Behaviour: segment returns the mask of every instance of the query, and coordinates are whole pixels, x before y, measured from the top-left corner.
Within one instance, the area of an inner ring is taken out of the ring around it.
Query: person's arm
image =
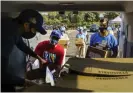
[[[22,37],[18,37],[16,39],[18,38],[18,41],[16,42],[16,46],[22,51],[25,53],[30,55],[31,56],[36,58],[43,63],[47,62],[46,61],[42,59],[39,55],[36,54],[38,53],[36,53],[31,49],[23,42]]]
[[[34,52],[33,51],[33,50],[28,47],[24,42],[22,39],[22,37],[16,37],[17,41],[16,42],[16,46],[22,51],[27,54],[28,54],[33,57],[37,58],[37,54]]]
[[[116,46],[112,49],[113,53],[112,58],[116,58],[118,54],[118,46]]]
[[[84,33],[84,42],[86,42],[86,35]]]
[[[37,59],[38,57],[39,61],[43,62],[41,63],[44,64],[48,62],[42,58],[43,56],[44,49],[43,48],[45,47],[45,43],[44,42],[40,42],[36,47],[35,50],[36,55],[37,53]],[[41,65],[41,64],[40,63],[40,65]]]
[[[41,42],[36,46],[35,51],[35,53],[40,56],[42,57],[43,55],[43,42]]]
[[[58,53],[57,55],[56,53],[57,58],[56,56],[56,60],[54,64],[49,64],[50,69],[51,71],[55,69],[57,73],[59,73],[61,69],[61,65],[62,65],[65,54],[64,56],[64,49],[61,49]]]
[[[93,39],[94,35],[91,35],[90,42],[90,46],[93,46]]]
[[[117,57],[118,53],[118,43],[115,37],[113,35],[112,39],[113,45],[112,49],[113,53],[112,57],[115,58]]]

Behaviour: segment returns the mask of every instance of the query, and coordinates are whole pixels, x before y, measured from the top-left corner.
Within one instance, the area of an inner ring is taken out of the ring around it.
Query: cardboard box
[[[85,43],[83,39],[79,38],[75,40],[75,44],[78,45],[84,45],[84,43]]]
[[[68,44],[69,40],[61,39],[60,38],[59,43],[62,47],[67,49],[68,48]]]
[[[70,70],[79,74],[86,75],[94,74],[97,75],[103,75],[114,76],[118,75],[116,76],[129,75],[133,75],[133,69],[131,65],[133,64],[133,58],[69,58],[69,61],[68,59],[67,64],[71,65],[70,66]]]
[[[88,46],[87,53],[86,54],[86,58],[107,58],[111,57],[111,51],[104,50],[96,48],[97,47]]]

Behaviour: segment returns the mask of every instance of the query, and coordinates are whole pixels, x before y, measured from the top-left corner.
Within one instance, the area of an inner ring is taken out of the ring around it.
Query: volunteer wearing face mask
[[[60,28],[61,32],[64,33],[66,32],[66,27],[62,24]]]
[[[100,20],[100,29],[99,27],[100,32],[98,32],[92,35],[90,39],[90,46],[95,46],[97,43],[100,44],[107,46],[109,50],[113,52],[112,56],[110,56],[114,58],[117,57],[118,51],[118,44],[116,38],[111,34],[107,31],[107,22],[103,21],[105,20]]]
[[[36,35],[36,31],[40,32],[41,34],[45,35],[46,33],[45,28],[44,30],[42,26],[43,22],[43,17],[37,11],[30,9],[26,9],[20,13],[18,17],[14,18],[12,18],[7,15],[1,15],[1,77],[2,75],[1,80],[2,84],[1,89],[2,92],[11,92],[15,91],[15,86],[18,85],[24,85],[24,84],[26,81],[26,79],[19,77],[10,72],[10,70],[8,73],[9,63],[9,58],[14,46],[16,45],[18,48],[19,49],[25,53],[38,59],[42,62],[45,63],[45,61],[39,56],[35,53],[23,42],[22,37],[28,39],[32,38]],[[19,68],[18,70],[20,70]],[[16,57],[17,59],[17,56]]]
[[[46,59],[46,64],[43,65],[49,65],[50,67],[50,69],[51,71],[55,69],[58,73],[60,71],[64,56],[64,49],[60,44],[59,46],[58,42],[61,37],[61,35],[60,31],[56,30],[53,30],[50,36],[50,40],[46,40],[41,42],[37,45],[35,49],[35,53],[44,58],[45,61]]]
[[[83,28],[79,28],[78,30],[78,34],[76,36],[76,40],[81,39],[82,39],[82,44],[80,45],[76,44],[77,48],[77,50],[76,57],[85,58],[85,45],[86,37],[84,33],[83,32]]]

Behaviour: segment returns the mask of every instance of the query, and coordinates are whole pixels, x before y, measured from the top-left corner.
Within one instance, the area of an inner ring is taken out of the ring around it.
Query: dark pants
[[[24,83],[24,79],[22,79],[19,77],[15,76],[11,73],[9,73],[7,72],[8,64],[8,59],[7,59],[3,57],[1,57],[1,91],[4,92],[15,92],[15,86],[18,85],[23,85]]]
[[[10,78],[7,74],[6,72],[8,63],[8,60],[6,58],[2,57],[1,58],[1,92],[15,92],[15,87],[13,85],[9,84],[8,83]]]

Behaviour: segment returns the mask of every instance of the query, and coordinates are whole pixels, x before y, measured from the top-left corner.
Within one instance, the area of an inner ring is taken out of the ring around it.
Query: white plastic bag
[[[33,70],[34,69],[38,69],[39,67],[39,60],[37,58],[33,64],[32,65]]]
[[[50,83],[52,85],[50,86],[55,86],[55,83],[53,78],[52,71],[51,73],[48,67],[46,67],[46,80],[45,78],[46,83]]]

